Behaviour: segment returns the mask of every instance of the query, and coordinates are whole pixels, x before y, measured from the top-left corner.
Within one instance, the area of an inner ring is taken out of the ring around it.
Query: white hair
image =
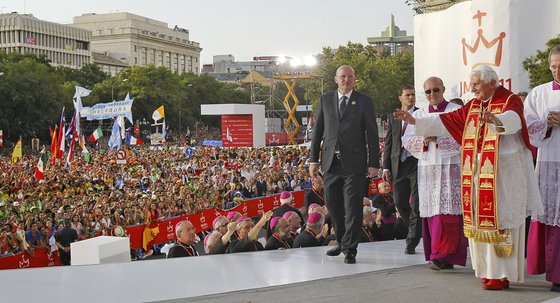
[[[489,83],[493,80],[495,80],[497,84],[499,80],[499,78],[495,70],[490,67],[486,65],[481,65],[476,68],[472,71],[471,71],[469,75],[469,79],[472,79],[473,76],[478,75],[480,76],[480,80],[485,83]]]
[[[205,244],[205,247],[204,247],[206,254],[208,254],[210,250],[210,246],[213,246],[214,243],[216,243],[216,241],[220,240],[222,236],[219,232],[215,231],[213,231],[208,238]]]
[[[192,224],[190,221],[186,220],[183,221],[178,225],[176,229],[176,234],[178,238],[179,236],[179,235],[183,230],[184,226],[187,222]]]
[[[363,215],[367,215],[372,213],[373,211],[374,210],[370,207],[368,206],[364,206],[366,207],[363,207]]]

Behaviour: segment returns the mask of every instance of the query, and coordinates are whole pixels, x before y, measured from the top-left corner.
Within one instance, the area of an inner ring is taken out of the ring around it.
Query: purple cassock
[[[426,261],[430,261],[436,259],[444,263],[465,266],[467,257],[467,239],[464,235],[463,230],[463,219],[461,215],[438,215],[422,219],[423,244]],[[438,235],[438,238],[432,238],[432,235]]]
[[[546,273],[546,280],[553,283],[560,284],[560,227],[548,225],[537,221],[532,221],[530,226],[527,250],[527,273],[531,275],[538,275]]]

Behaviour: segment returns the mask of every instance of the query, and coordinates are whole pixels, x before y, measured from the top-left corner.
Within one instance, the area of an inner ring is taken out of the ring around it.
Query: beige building
[[[85,64],[92,63],[91,43],[92,35],[91,31],[77,27],[50,22],[38,19],[31,14],[7,13],[9,14],[0,14],[0,49],[4,50],[8,53],[17,52],[22,54],[27,53],[32,53],[38,55],[44,54],[50,60],[52,65],[61,65],[73,68],[80,68]]]
[[[174,72],[181,74],[185,72],[200,73],[200,55],[201,49],[199,43],[190,40],[188,30],[175,26],[170,28],[167,23],[125,12],[98,14],[92,13],[74,17],[74,26],[84,28],[92,31],[92,50],[118,60],[131,66],[136,65],[144,67],[151,63],[157,67],[164,66]]]

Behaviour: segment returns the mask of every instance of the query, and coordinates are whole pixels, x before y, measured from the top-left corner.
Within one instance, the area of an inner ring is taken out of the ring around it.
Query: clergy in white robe
[[[465,266],[467,255],[467,240],[463,232],[463,224],[461,200],[461,147],[452,136],[439,136],[434,140],[425,140],[425,136],[414,136],[414,126],[410,126],[406,131],[402,139],[404,147],[418,160],[418,182],[420,215],[422,219],[423,242],[426,261],[430,261],[429,265],[431,269],[438,270],[452,268],[452,264]],[[456,110],[462,106],[445,101],[441,91],[441,100],[434,102],[430,101],[430,105],[422,108],[412,114],[416,118],[429,117]]]
[[[527,268],[528,274],[535,275],[546,273],[546,280],[553,283],[551,290],[560,293],[560,162],[560,128],[558,124],[560,117],[560,46],[556,46],[557,52],[551,51],[549,61],[555,80],[538,86],[530,92],[524,104],[524,111],[531,144],[538,148],[536,170],[544,211],[544,215],[534,216],[531,224],[528,241],[527,260]]]

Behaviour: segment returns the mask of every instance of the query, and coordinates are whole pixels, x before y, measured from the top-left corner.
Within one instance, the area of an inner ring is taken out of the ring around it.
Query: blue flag
[[[108,144],[111,150],[112,150],[115,148],[120,148],[122,144],[122,139],[120,135],[120,128],[119,124],[115,121],[113,125],[111,137],[110,138]]]

